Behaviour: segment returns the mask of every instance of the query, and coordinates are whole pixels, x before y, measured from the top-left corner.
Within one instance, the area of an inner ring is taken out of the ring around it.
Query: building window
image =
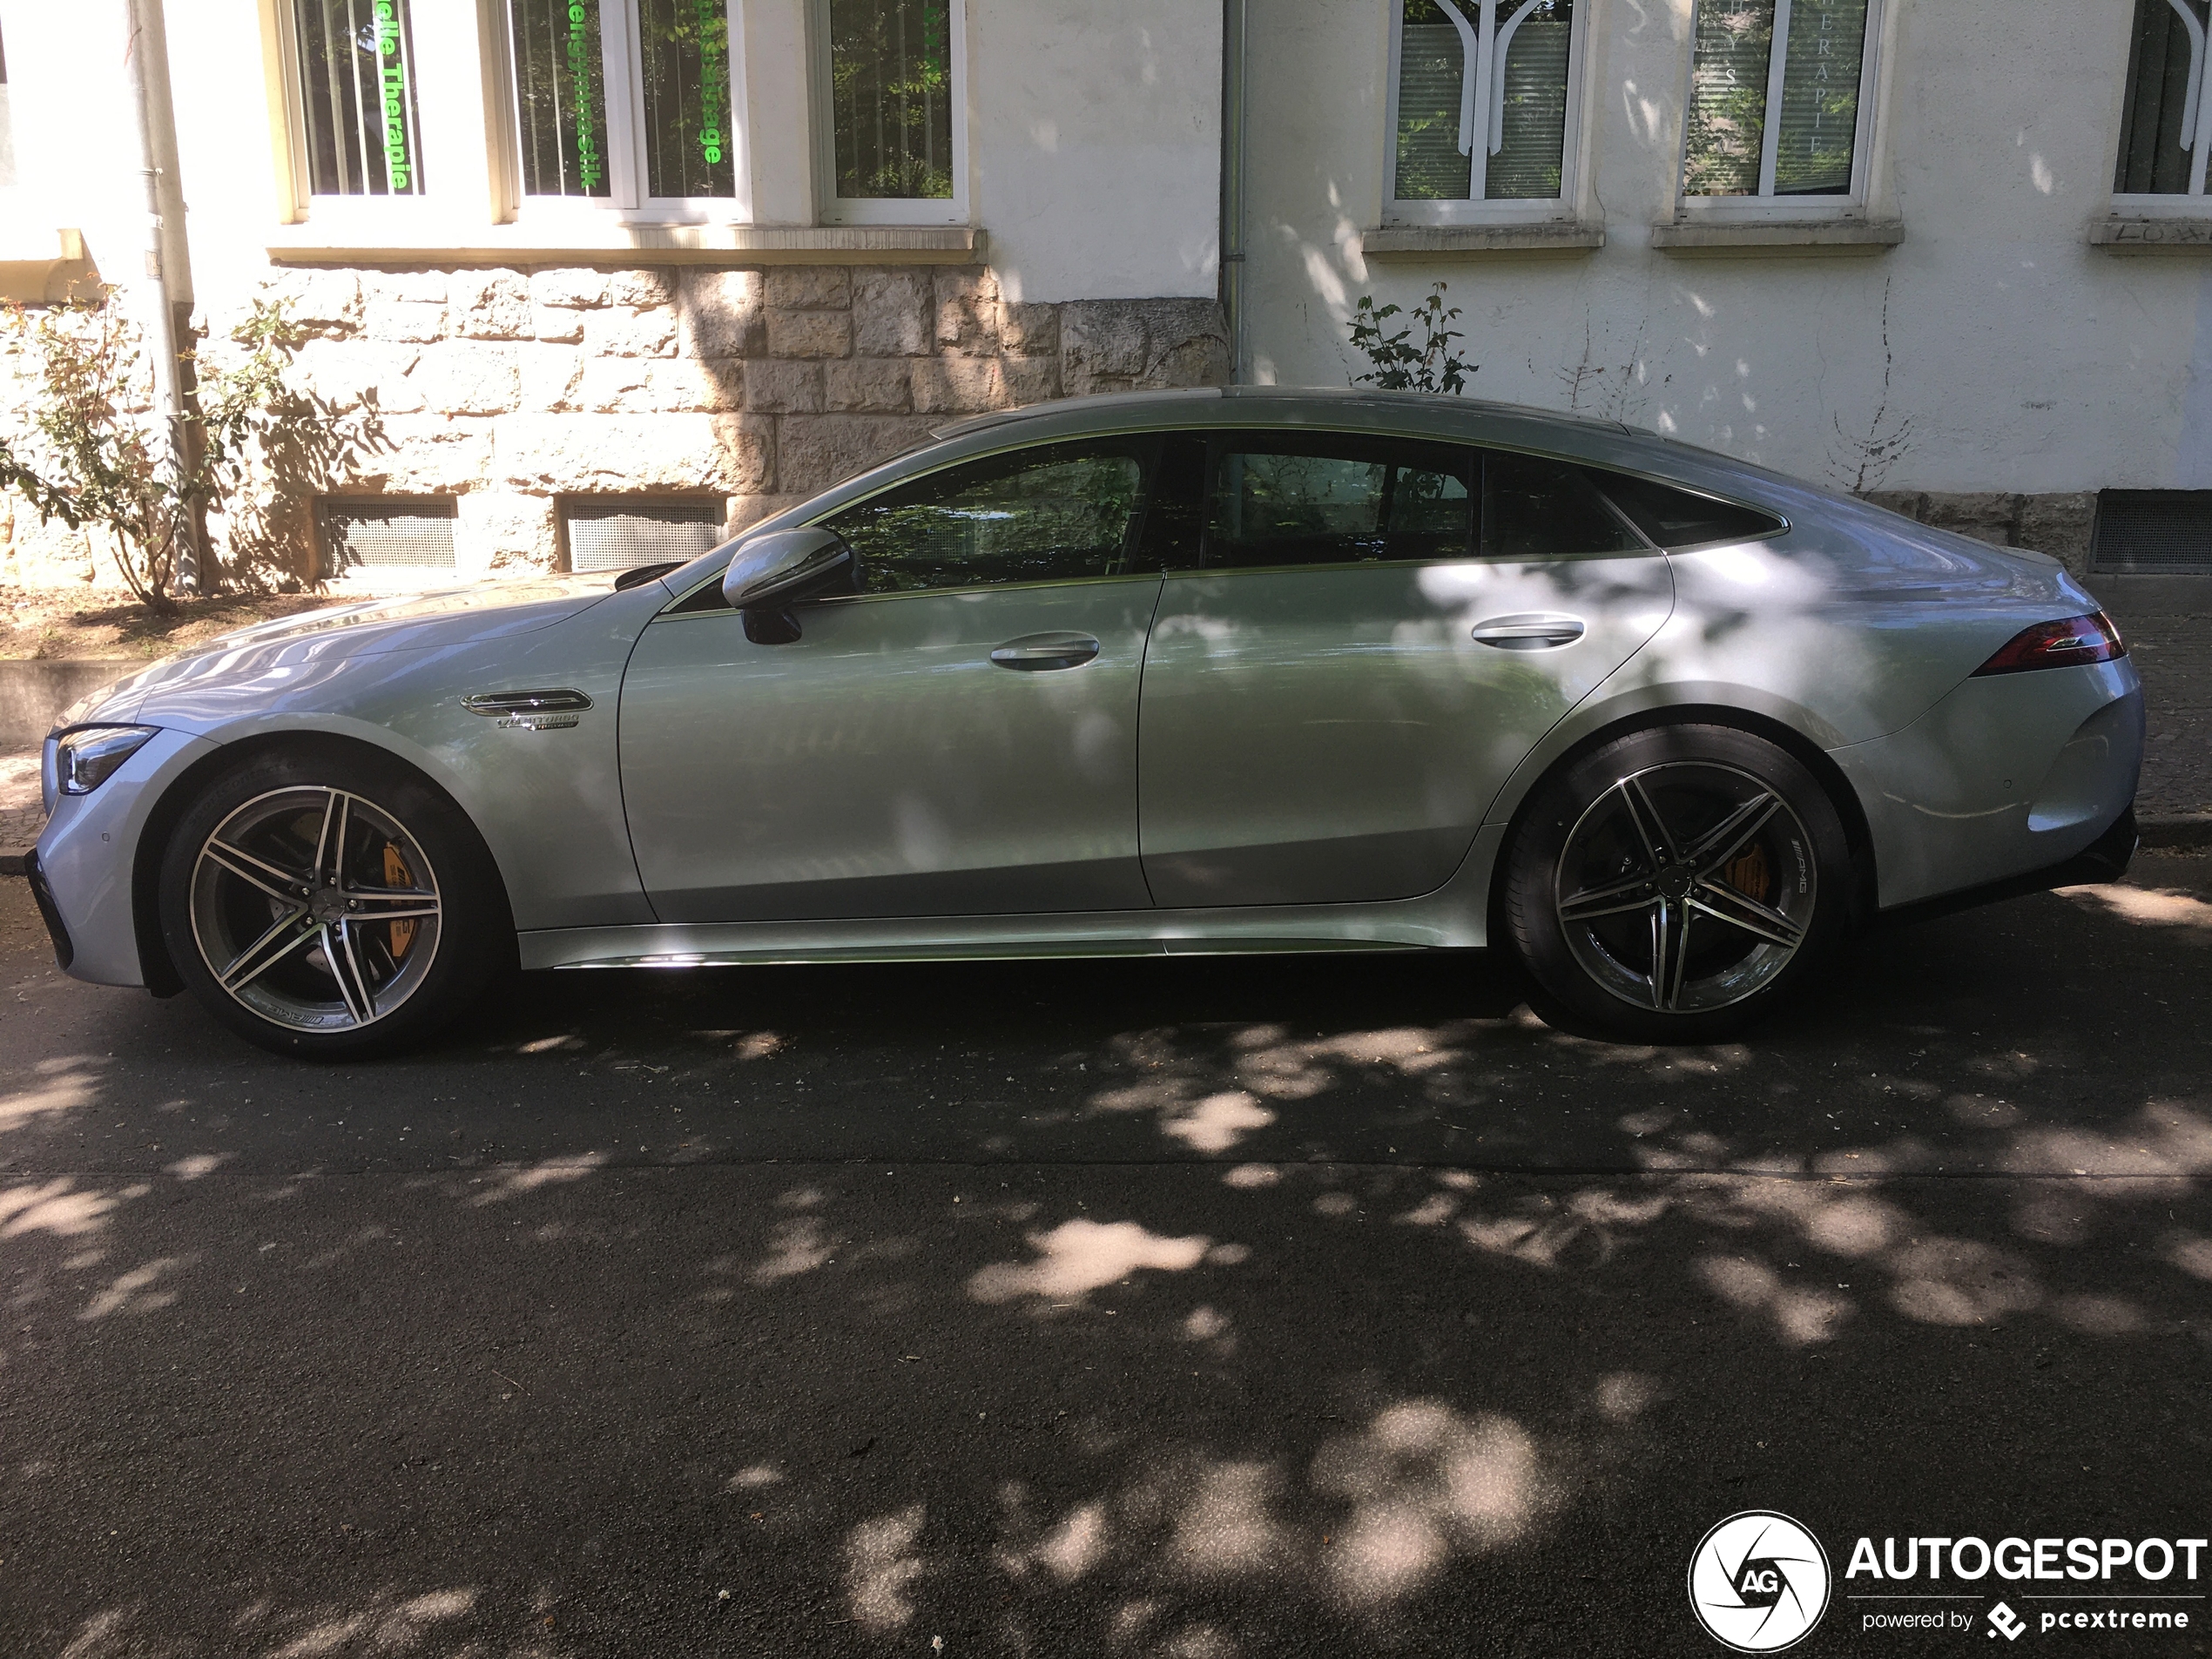
[[[2164,575],[2212,575],[2212,491],[2137,490],[2110,489],[2100,492],[2091,544],[2092,573]]]
[[[606,198],[609,194],[604,57],[599,0],[511,0],[509,16],[519,133],[522,191],[524,195]]]
[[[327,498],[318,504],[322,556],[320,577],[327,581],[357,572],[452,571],[455,568],[455,531],[457,505],[452,498],[414,498],[376,497],[362,499]]]
[[[824,147],[830,186],[825,217],[862,222],[955,219],[964,209],[961,10],[948,0],[821,0],[827,120]]]
[[[2207,156],[2212,146],[2203,102],[2209,22],[2200,0],[2136,0],[2114,192],[2129,195],[2202,195],[2205,192]]]
[[[563,500],[558,515],[570,570],[574,572],[615,570],[673,561],[688,561],[716,548],[724,539],[725,502],[719,498],[597,497]]]
[[[737,105],[730,0],[506,0],[523,197],[601,199],[621,208],[662,203],[732,201],[738,196]]]
[[[304,122],[309,191],[325,196],[420,196],[423,188],[410,0],[293,0],[294,40]]]
[[[1393,82],[1393,216],[1401,219],[1449,219],[1452,204],[1557,201],[1569,193],[1570,135],[1579,71],[1575,0],[1399,0]]]
[[[13,188],[17,182],[13,138],[12,119],[3,42],[0,42],[0,189]]]
[[[1686,198],[1844,198],[1862,195],[1858,175],[1871,93],[1877,0],[1698,0],[1692,81],[1687,111],[1683,193]]]

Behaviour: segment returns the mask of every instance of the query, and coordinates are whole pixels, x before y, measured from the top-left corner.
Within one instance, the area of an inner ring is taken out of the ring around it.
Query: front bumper
[[[59,795],[33,855],[44,894],[40,906],[55,936],[59,963],[71,976],[98,983],[136,988],[147,983],[139,952],[133,879],[138,850],[150,818],[172,784],[194,763],[218,751],[219,745],[189,733],[164,729],[124,763],[116,773],[86,796]]]

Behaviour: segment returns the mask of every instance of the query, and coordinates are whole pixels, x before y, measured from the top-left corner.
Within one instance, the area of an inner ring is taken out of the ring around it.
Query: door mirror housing
[[[819,526],[766,533],[741,543],[731,559],[723,581],[723,596],[732,608],[741,611],[779,610],[806,599],[858,591],[858,558],[850,546],[833,531]]]

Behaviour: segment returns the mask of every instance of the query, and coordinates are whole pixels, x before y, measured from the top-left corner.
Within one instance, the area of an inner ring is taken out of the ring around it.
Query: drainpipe
[[[1245,207],[1246,0],[1224,0],[1221,185],[1219,246],[1220,300],[1230,338],[1231,384],[1244,384],[1247,379]]]
[[[163,132],[149,90],[149,57],[165,41],[160,0],[125,0],[127,41],[125,59],[127,92],[138,135],[145,215],[143,280],[132,285],[141,297],[141,310],[152,312],[151,350],[155,407],[166,429],[171,458],[181,465],[186,441],[185,411],[179,373],[179,329],[165,258],[165,161],[174,157],[174,132]],[[199,591],[200,573],[194,516],[188,513],[179,532],[175,586],[182,593]]]

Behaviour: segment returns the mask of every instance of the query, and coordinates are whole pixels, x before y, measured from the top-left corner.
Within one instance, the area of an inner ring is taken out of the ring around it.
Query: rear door
[[[1656,632],[1673,604],[1668,562],[1570,463],[1411,439],[1257,430],[1185,438],[1184,465],[1204,480],[1186,566],[1168,573],[1144,666],[1139,745],[1142,864],[1154,901],[1165,907],[1383,900],[1423,894],[1451,877],[1507,776],[1548,730]]]

